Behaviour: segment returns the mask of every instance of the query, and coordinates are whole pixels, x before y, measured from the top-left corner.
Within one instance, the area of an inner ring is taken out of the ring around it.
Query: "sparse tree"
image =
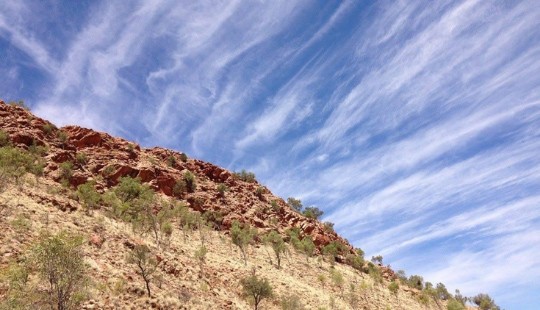
[[[157,270],[158,264],[150,249],[145,245],[136,245],[132,250],[128,258],[128,262],[135,265],[137,269],[137,273],[143,278],[148,296],[151,297],[151,291],[150,284]]]
[[[383,259],[382,255],[378,255],[376,256],[372,256],[371,261],[372,262],[376,264],[378,264],[382,265],[383,263]]]
[[[472,297],[471,301],[479,307],[479,309],[484,310],[498,310],[501,308],[500,307],[496,305],[494,301],[488,294],[481,293],[477,295],[473,297]]]
[[[273,295],[271,286],[267,279],[260,279],[254,274],[248,277],[241,280],[241,284],[243,288],[244,295],[248,297],[253,301],[254,305],[254,309],[257,310],[262,300],[266,298],[270,298]]]
[[[187,190],[192,193],[193,192],[195,191],[197,186],[196,183],[196,179],[194,175],[194,174],[189,171],[186,171],[183,176],[186,186]]]
[[[87,270],[87,266],[84,262],[84,257],[82,249],[83,239],[79,236],[72,236],[65,232],[54,235],[42,235],[32,251],[31,261],[33,266],[37,271],[40,279],[46,286],[47,299],[51,307],[58,310],[77,309],[79,305],[85,297],[85,293],[88,280],[86,274]]]
[[[202,245],[196,250],[194,254],[195,258],[199,264],[201,277],[204,277],[204,265],[206,262],[206,255],[208,251],[206,247],[207,246]]]
[[[277,269],[281,268],[281,259],[284,253],[286,252],[287,248],[285,243],[281,236],[275,231],[271,231],[266,237],[265,235],[264,241],[269,244],[272,248],[276,258],[277,262]]]
[[[309,218],[315,219],[318,220],[324,213],[323,211],[318,208],[314,206],[310,206],[312,207],[306,207],[303,212],[303,215]]]
[[[297,199],[293,197],[289,197],[288,199],[287,197],[287,204],[294,210],[300,213],[302,210],[303,206],[301,200]]]
[[[101,199],[101,195],[97,191],[94,186],[95,186],[95,182],[90,181],[85,183],[78,186],[77,189],[77,195],[84,208],[87,215],[90,215],[92,210],[96,208],[99,203]]]
[[[234,221],[230,231],[233,244],[239,247],[243,257],[245,265],[247,265],[247,260],[246,249],[252,240],[255,235],[255,231],[246,224],[242,226],[238,221]]]

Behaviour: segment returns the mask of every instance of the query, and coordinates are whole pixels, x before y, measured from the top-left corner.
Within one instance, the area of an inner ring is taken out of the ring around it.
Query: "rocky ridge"
[[[209,210],[222,212],[223,219],[219,226],[223,230],[228,230],[234,220],[248,223],[262,231],[277,230],[285,236],[285,229],[299,227],[302,236],[310,235],[319,251],[330,242],[337,241],[347,246],[352,253],[353,247],[344,239],[315,219],[308,218],[291,209],[283,199],[274,195],[257,181],[247,182],[234,177],[233,173],[215,165],[201,160],[188,158],[185,162],[181,160],[183,153],[158,147],[150,148],[142,148],[138,144],[100,132],[77,126],[69,126],[58,128],[49,122],[38,117],[21,107],[9,105],[0,100],[0,127],[6,132],[14,145],[26,149],[33,145],[46,146],[44,177],[60,183],[61,178],[60,163],[73,162],[73,173],[69,181],[73,188],[90,180],[95,180],[97,189],[103,191],[116,185],[121,177],[129,176],[138,178],[143,182],[148,184],[156,191],[168,196],[174,196],[174,186],[187,170],[196,175],[197,189],[192,193],[188,193],[177,198],[184,199],[191,208],[197,211],[204,212]],[[225,184],[230,190],[221,198],[217,189],[218,184]],[[264,190],[261,196],[256,191],[260,187]],[[277,208],[269,207],[273,200]],[[75,206],[60,206],[64,208],[75,208]],[[78,156],[85,159],[78,161]]]

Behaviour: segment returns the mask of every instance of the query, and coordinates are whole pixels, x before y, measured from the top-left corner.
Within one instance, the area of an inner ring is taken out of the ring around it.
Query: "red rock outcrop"
[[[117,184],[120,178],[126,176],[137,177],[162,194],[172,197],[174,186],[187,170],[196,176],[197,190],[182,197],[195,210],[205,212],[209,210],[218,211],[223,214],[221,229],[228,229],[234,219],[248,223],[263,231],[275,229],[284,234],[288,228],[299,227],[302,235],[310,235],[319,249],[333,241],[338,241],[348,246],[352,253],[352,247],[342,238],[335,233],[324,228],[322,223],[305,217],[291,209],[282,198],[274,196],[269,190],[264,190],[263,194],[258,196],[255,192],[260,185],[256,182],[248,183],[235,178],[231,172],[212,164],[195,159],[182,160],[182,153],[157,147],[148,149],[123,139],[110,136],[109,134],[77,126],[68,126],[58,129],[46,121],[35,116],[30,112],[20,107],[8,105],[0,100],[0,129],[7,133],[13,145],[26,149],[33,144],[46,147],[45,160],[46,158],[45,177],[59,181],[59,164],[68,161],[73,162],[73,175],[69,181],[74,188],[90,179],[96,181],[98,189],[105,190]],[[217,187],[220,183],[226,184],[229,189],[222,198],[218,193]],[[277,203],[277,208],[271,206],[271,202]],[[63,207],[69,210],[71,205],[67,204]]]

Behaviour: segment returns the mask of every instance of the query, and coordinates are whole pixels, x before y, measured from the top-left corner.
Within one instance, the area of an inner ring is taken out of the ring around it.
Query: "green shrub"
[[[335,233],[334,227],[334,223],[328,221],[323,223],[323,226],[325,230],[326,231],[330,233]]]
[[[52,135],[53,132],[57,130],[56,126],[55,126],[51,123],[46,123],[42,128],[43,132],[48,136]]]
[[[167,164],[168,166],[173,168],[177,166],[176,158],[172,155],[167,158]]]
[[[292,197],[288,197],[290,198],[287,198],[287,204],[294,210],[300,213],[301,212],[303,207],[302,204],[301,200]]]
[[[0,129],[0,147],[3,147],[9,145],[10,143],[9,135],[3,130]]]
[[[271,246],[275,255],[277,262],[277,268],[279,269],[281,266],[281,259],[282,257],[285,253],[287,249],[286,245],[284,241],[281,236],[276,231],[272,231],[266,235],[263,240],[263,241]]]
[[[344,283],[344,279],[342,274],[338,271],[334,269],[331,269],[330,272],[330,277],[334,285],[338,288],[341,293],[342,295],[343,293]]]
[[[304,310],[306,309],[304,305],[302,303],[300,298],[296,295],[283,295],[280,301],[280,306],[282,310]]]
[[[407,281],[408,285],[413,288],[420,290],[422,290],[424,286],[424,282],[423,277],[422,277],[418,275],[411,275]]]
[[[96,208],[101,200],[101,196],[95,188],[95,182],[90,181],[85,183],[78,186],[77,189],[77,195],[85,210],[86,214],[91,214],[92,210]]]
[[[264,187],[260,186],[258,187],[257,187],[255,191],[255,195],[261,200],[264,200],[264,196],[263,195],[265,191]]]
[[[388,286],[388,288],[393,294],[397,294],[397,293],[399,289],[399,285],[396,281],[392,281]]]
[[[383,259],[382,255],[378,255],[376,256],[372,256],[371,261],[371,262],[382,265],[383,263]]]
[[[25,104],[24,100],[21,100],[17,101],[11,101],[7,103],[8,105],[22,108],[27,111],[30,111],[30,108]]]
[[[179,156],[181,161],[185,163],[186,161],[187,163],[188,157],[185,153],[181,153]]]
[[[217,187],[217,189],[219,197],[224,198],[225,196],[225,192],[229,191],[229,189],[225,184],[221,183],[219,183]]]
[[[145,284],[146,289],[148,297],[151,297],[151,289],[150,285],[151,281],[155,278],[155,274],[158,268],[158,262],[153,254],[150,250],[146,245],[136,245],[133,249],[128,258],[128,262],[135,265],[138,274],[142,277]]]
[[[190,171],[186,171],[183,175],[187,190],[190,192],[194,192],[195,191],[197,186],[195,177]]]
[[[473,297],[472,297],[471,301],[478,306],[480,310],[500,310],[499,306],[496,305],[494,301],[488,294],[481,293],[477,295]]]
[[[250,298],[254,304],[254,309],[257,310],[261,301],[266,298],[270,298],[273,294],[271,286],[267,279],[259,279],[256,275],[252,275],[245,278],[240,281],[243,289],[244,295]]]
[[[83,165],[87,163],[88,161],[88,159],[86,153],[81,152],[76,154],[76,161],[78,164]]]
[[[251,172],[249,172],[243,169],[242,171],[233,173],[233,176],[238,179],[247,182],[255,182],[256,180],[255,174]]]
[[[464,310],[466,309],[464,305],[458,301],[454,299],[450,299],[447,305],[447,310]]]
[[[63,183],[69,184],[70,181],[73,175],[73,164],[71,161],[67,161],[65,162],[64,162],[59,165],[60,171],[60,178]]]
[[[315,251],[316,247],[311,236],[307,236],[303,238],[301,242],[301,246],[302,252],[306,255],[306,259],[313,256]]]
[[[244,261],[245,265],[247,265],[247,261],[246,250],[247,247],[251,242],[256,234],[257,233],[246,224],[242,225],[237,221],[233,221],[230,232],[233,244],[237,246],[240,250],[242,254]]]
[[[314,219],[319,219],[324,213],[323,211],[316,207],[312,206],[313,207],[306,207],[304,211],[302,212],[304,216]]]
[[[31,265],[37,272],[41,281],[44,285],[50,307],[56,309],[77,309],[81,303],[86,297],[88,278],[86,275],[88,268],[84,261],[84,257],[82,249],[84,242],[83,238],[79,236],[74,236],[69,233],[63,232],[56,235],[50,235],[46,234],[41,236],[37,244],[33,247],[31,259]]]
[[[13,182],[18,185],[27,172],[32,171],[35,163],[35,159],[27,152],[20,149],[8,146],[0,147],[0,188],[4,188],[8,182]]]
[[[184,179],[179,179],[181,180],[177,180],[173,188],[173,193],[175,196],[182,197],[187,191],[187,185]]]
[[[63,148],[64,147],[67,145],[68,137],[67,133],[63,131],[58,131],[57,133],[57,137],[60,142]]]

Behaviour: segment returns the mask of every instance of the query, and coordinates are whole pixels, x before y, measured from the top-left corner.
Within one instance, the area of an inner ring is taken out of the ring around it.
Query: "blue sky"
[[[337,230],[369,255],[382,254],[392,267],[423,276],[431,282],[441,282],[468,295],[486,291],[505,309],[534,309],[540,302],[540,35],[540,6],[538,1],[264,1],[22,1],[0,0],[0,97],[5,100],[24,99],[35,113],[60,125],[77,124],[134,140],[145,146],[157,145],[176,149],[235,171],[244,168],[255,172],[259,180],[280,196],[301,198],[305,205],[316,205],[325,211],[325,219],[335,222]]]

